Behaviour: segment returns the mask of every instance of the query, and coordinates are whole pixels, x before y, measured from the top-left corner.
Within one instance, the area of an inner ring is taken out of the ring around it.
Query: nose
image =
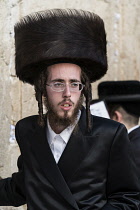
[[[71,97],[71,95],[70,88],[68,84],[67,83],[63,92],[63,97],[66,98]]]

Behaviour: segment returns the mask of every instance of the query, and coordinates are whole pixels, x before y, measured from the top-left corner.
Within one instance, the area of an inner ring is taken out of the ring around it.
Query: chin
[[[60,118],[64,118],[62,119],[67,118],[71,118],[73,114],[73,112],[71,111],[66,111],[60,114],[58,114]]]

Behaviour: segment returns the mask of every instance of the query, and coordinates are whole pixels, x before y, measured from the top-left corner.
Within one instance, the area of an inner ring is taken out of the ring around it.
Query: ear
[[[123,117],[122,119],[122,114],[118,111],[114,111],[114,113],[112,119],[118,122],[122,123]]]

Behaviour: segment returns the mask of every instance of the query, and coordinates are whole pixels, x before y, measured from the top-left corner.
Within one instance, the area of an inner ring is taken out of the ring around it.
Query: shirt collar
[[[81,114],[81,110],[79,110],[77,117],[77,118],[74,124],[69,126],[65,129],[59,134],[56,134],[52,129],[49,123],[48,117],[47,120],[47,135],[48,143],[51,144],[54,139],[54,137],[56,137],[58,135],[63,139],[66,144],[67,144],[68,141],[74,129],[80,118]]]
[[[139,127],[139,125],[137,125],[133,127],[128,130],[128,134],[135,129]]]

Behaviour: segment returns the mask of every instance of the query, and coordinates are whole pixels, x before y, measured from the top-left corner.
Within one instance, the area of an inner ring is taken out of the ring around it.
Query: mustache
[[[74,105],[74,101],[73,103],[70,99],[65,99],[63,100],[57,104],[60,105],[65,102],[69,102],[73,105]]]

